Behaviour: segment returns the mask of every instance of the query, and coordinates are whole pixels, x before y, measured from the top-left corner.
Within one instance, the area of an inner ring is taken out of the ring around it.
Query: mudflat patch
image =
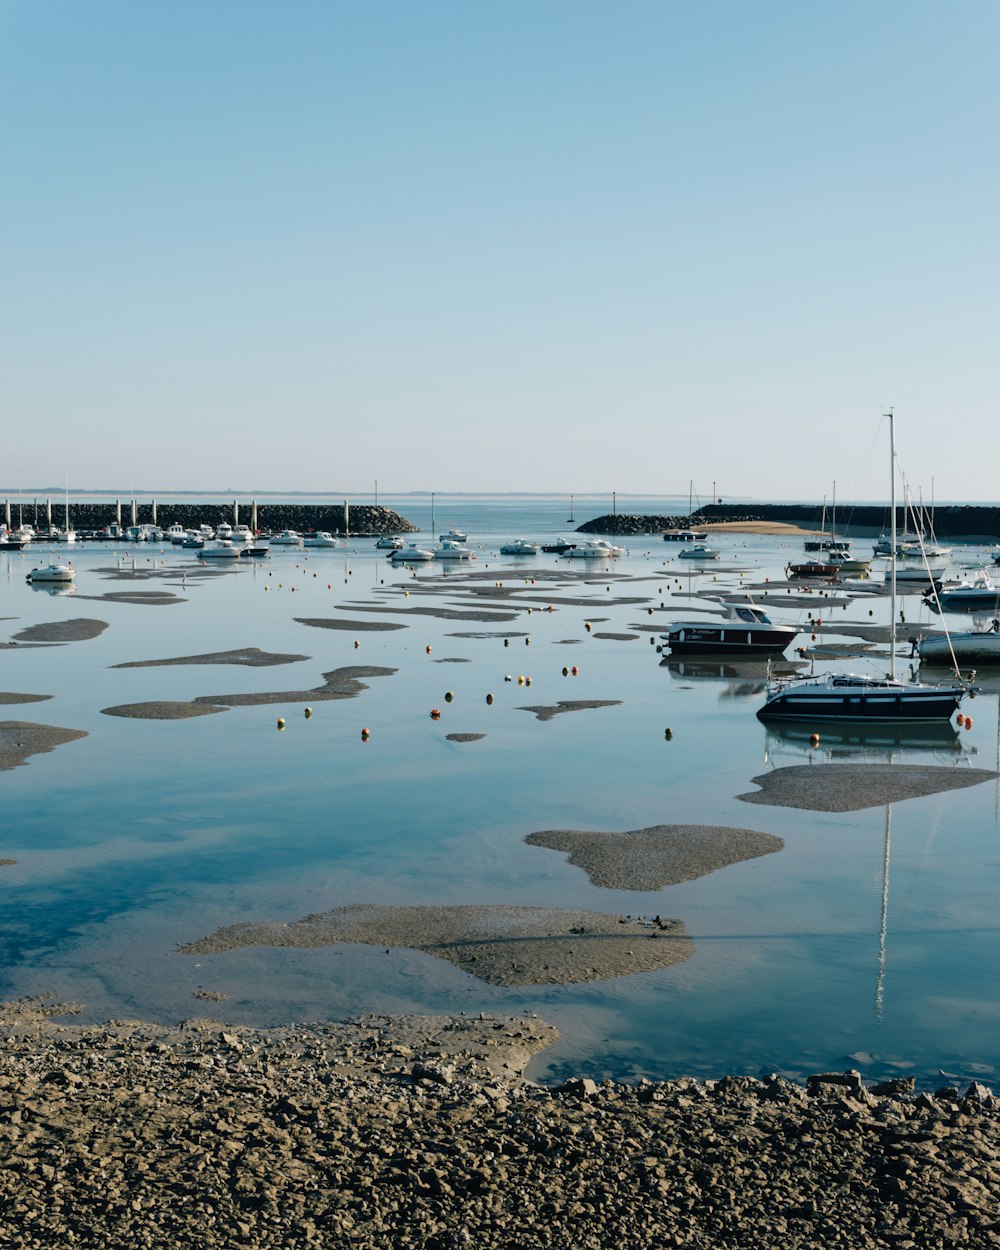
[[[744,802],[825,812],[840,812],[861,810],[975,785],[997,778],[999,774],[994,770],[966,769],[926,765],[831,764],[794,766],[780,769],[751,778],[761,789],[736,796]]]
[[[205,703],[186,701],[149,701],[110,707],[102,710],[102,714],[116,717],[152,720],[180,720],[228,711],[228,706],[218,706]]]
[[[558,715],[571,712],[621,705],[622,700],[566,700],[550,706],[526,706],[515,709],[533,712],[539,721],[547,721]]]
[[[76,618],[68,620],[44,623],[27,627],[13,636],[17,642],[44,643],[61,643],[87,640],[97,637],[108,627],[107,622],[85,618]]]
[[[51,699],[53,696],[46,694],[36,694],[5,692],[0,692],[0,705],[7,705],[31,703],[43,701]]]
[[[249,647],[221,652],[154,660],[126,662],[111,666],[117,669],[181,665],[208,665],[227,664],[254,667],[265,667],[293,663],[307,660],[312,657],[297,654],[269,653],[255,647]]]
[[[621,832],[594,832],[575,830],[545,830],[526,835],[525,843],[567,853],[570,863],[582,869],[594,885],[605,888],[641,891],[654,891],[703,876],[732,864],[782,850],[784,842],[778,837],[748,829],[710,826],[680,825],[659,825],[641,829]]]
[[[409,627],[404,623],[398,622],[374,621],[340,618],[292,618],[298,623],[311,627],[335,630],[366,632],[380,632],[400,630]]]
[[[575,984],[654,970],[683,961],[693,954],[693,946],[680,921],[643,922],[635,918],[593,912],[500,905],[495,906],[391,907],[355,904],[287,923],[251,923],[228,926],[207,937],[181,946],[182,954],[204,955],[250,947],[321,947],[345,942],[420,950],[449,962],[483,981],[496,985]]]
[[[198,696],[197,702],[217,705],[236,706],[254,706],[281,703],[306,703],[355,697],[368,687],[363,679],[390,676],[396,672],[396,668],[367,666],[353,666],[339,669],[323,674],[325,681],[322,686],[306,690],[243,693],[222,695]]]
[[[29,757],[54,750],[58,746],[88,736],[86,732],[41,724],[26,722],[9,721],[0,723],[0,772],[25,764]]]

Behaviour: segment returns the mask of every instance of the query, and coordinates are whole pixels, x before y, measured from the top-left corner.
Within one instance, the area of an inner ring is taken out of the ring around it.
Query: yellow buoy
[[[486,696],[486,702],[488,705],[492,705],[494,701],[494,697],[492,693],[488,693]]]
[[[311,707],[306,707],[304,710],[304,717],[308,719],[312,717],[313,711]]]
[[[285,727],[285,722],[284,718],[279,717],[276,722],[276,726],[279,730],[283,730]]]
[[[453,692],[449,691],[444,694],[445,701],[449,703],[453,701],[454,697]]]

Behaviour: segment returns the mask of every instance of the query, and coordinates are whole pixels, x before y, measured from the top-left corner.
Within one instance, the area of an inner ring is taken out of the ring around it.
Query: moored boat
[[[915,642],[921,665],[949,667],[1000,663],[1000,618],[995,618],[987,629],[928,635]]]
[[[703,544],[699,544],[690,548],[686,548],[678,553],[678,558],[696,561],[701,561],[716,560],[721,558],[721,554],[718,550]]]
[[[310,548],[338,548],[343,546],[344,544],[330,533],[325,531],[317,531],[317,532],[304,538],[303,545]]]
[[[511,541],[500,546],[499,551],[502,555],[520,556],[525,555],[537,555],[539,552],[539,544],[531,543],[524,539],[520,538]]]
[[[76,572],[71,565],[53,563],[33,569],[26,575],[26,580],[30,582],[39,582],[62,583],[72,582],[76,576]]]
[[[443,538],[433,552],[435,559],[444,560],[470,561],[477,559],[476,554],[466,543],[453,539]]]
[[[392,562],[397,563],[426,562],[434,559],[434,553],[429,549],[420,546],[413,541],[398,549],[394,550],[389,557]]]
[[[275,546],[301,547],[305,544],[301,535],[292,529],[286,529],[270,537],[270,545]]]
[[[625,553],[625,547],[615,545],[602,538],[591,538],[584,541],[564,553],[564,559],[604,559],[617,558]]]
[[[677,622],[661,638],[674,655],[705,653],[744,655],[782,653],[800,631],[796,627],[774,623],[762,610],[751,604],[727,604],[725,619],[721,621]]]
[[[958,682],[940,686],[911,681],[900,681],[895,678],[896,626],[896,560],[890,563],[890,673],[885,677],[836,673],[789,680],[783,679],[770,683],[764,706],[757,711],[758,719],[804,721],[820,725],[825,722],[918,722],[949,719],[957,710],[966,688]],[[889,429],[892,536],[891,546],[895,551],[895,453],[892,411],[888,415]]]
[[[240,558],[241,550],[230,539],[221,539],[210,543],[206,543],[200,551],[198,558],[202,560],[231,560]]]
[[[946,583],[928,591],[925,597],[935,599],[940,608],[951,611],[993,611],[1000,612],[1000,588],[994,584],[985,570],[980,568],[976,573],[972,582]]]

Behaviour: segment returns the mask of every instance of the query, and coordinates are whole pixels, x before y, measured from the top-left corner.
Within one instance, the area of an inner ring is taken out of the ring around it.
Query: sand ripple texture
[[[478,978],[493,985],[575,984],[660,969],[689,958],[694,949],[680,921],[649,922],[602,913],[512,906],[430,906],[402,908],[357,904],[307,916],[290,924],[251,923],[228,926],[207,937],[181,946],[183,954],[202,955],[255,946],[316,947],[344,943],[361,943],[388,948],[405,946],[446,960]]]
[[[999,773],[989,770],[926,765],[833,764],[791,766],[751,778],[761,789],[736,796],[744,802],[827,812],[855,811],[975,785],[998,778]]]
[[[578,1078],[552,1090],[518,1079],[528,1058],[551,1041],[555,1031],[534,1018],[364,1018],[350,1023],[256,1031],[198,1019],[174,1030],[132,1021],[84,1028],[56,1024],[23,1002],[0,1013],[6,1043],[0,1055],[0,1244],[26,1250],[78,1245],[90,1250],[133,1250],[137,1247],[377,1250],[581,1250],[685,1248],[692,1250],[929,1250],[1000,1245],[1000,1111],[991,1091],[980,1085],[912,1096],[901,1082],[869,1089],[856,1071],[818,1074],[800,1088],[777,1077],[617,1085]]]
[[[618,832],[592,832],[572,830],[545,830],[526,835],[526,843],[567,853],[570,863],[582,869],[594,885],[605,888],[641,891],[654,891],[702,876],[735,863],[778,851],[785,845],[781,838],[747,829],[688,825],[658,825],[637,830]]]

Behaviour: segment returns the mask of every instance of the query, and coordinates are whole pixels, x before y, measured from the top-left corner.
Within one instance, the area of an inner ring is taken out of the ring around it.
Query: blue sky
[[[6,425],[1,482],[88,488],[368,490],[529,490],[685,493],[692,478],[704,493],[784,498],[869,497],[886,492],[884,457],[869,457],[883,408],[895,405],[900,458],[912,483],[942,498],[996,498],[999,106],[995,65],[1000,9],[995,0],[843,2],[443,2],[4,0],[0,4],[0,140],[3,154],[0,388]]]

